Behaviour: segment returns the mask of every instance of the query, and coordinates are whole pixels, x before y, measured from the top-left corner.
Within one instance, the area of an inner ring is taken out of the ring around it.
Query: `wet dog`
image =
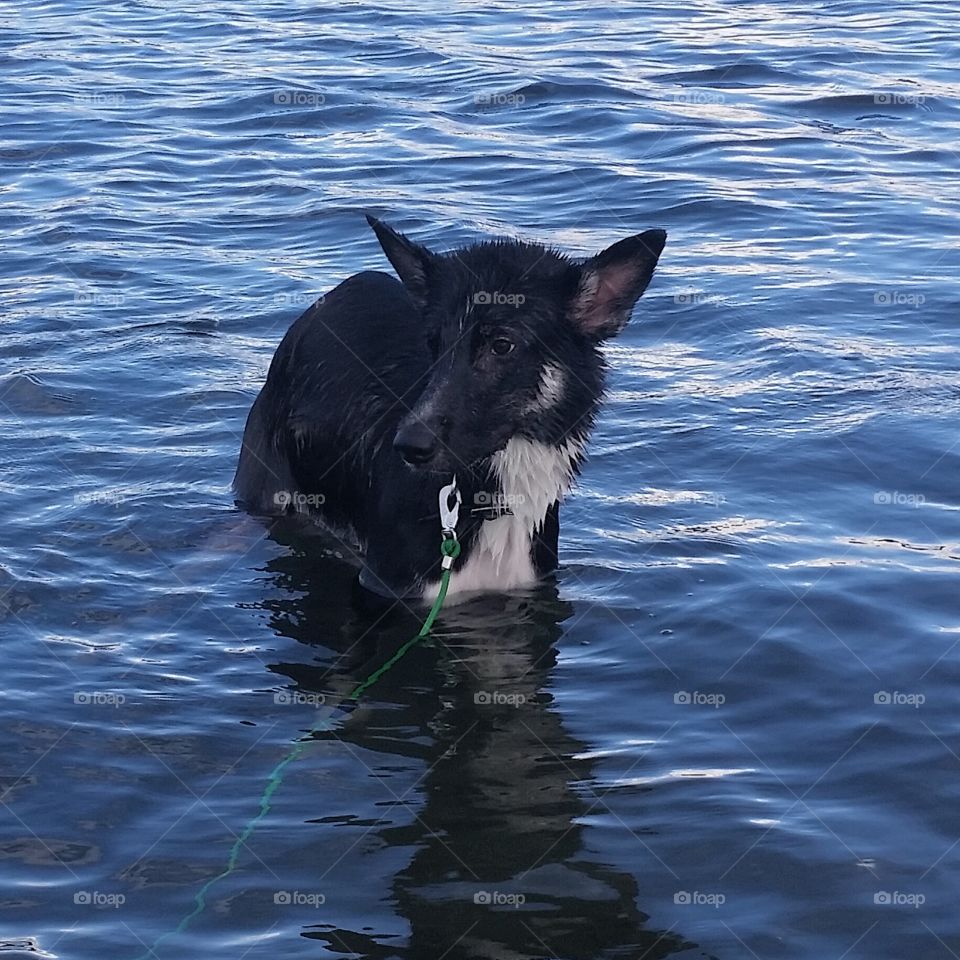
[[[347,279],[303,313],[282,339],[247,421],[234,487],[242,505],[257,514],[308,513],[356,543],[364,556],[360,584],[385,597],[434,599],[440,574],[438,494],[455,477],[463,501],[457,533],[462,546],[449,593],[526,588],[556,568],[560,502],[579,469],[604,390],[605,365],[599,344],[621,332],[652,276],[666,240],[666,232],[653,229],[620,241],[583,262],[541,245],[503,238],[437,254],[372,217],[367,218],[400,281],[383,272],[366,271]]]

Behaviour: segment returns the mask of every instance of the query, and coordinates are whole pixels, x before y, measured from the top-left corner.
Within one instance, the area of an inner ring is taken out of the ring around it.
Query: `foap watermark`
[[[102,488],[86,491],[81,491],[74,494],[73,499],[74,505],[103,504],[115,506],[142,495],[147,492],[147,487],[140,485],[127,486],[108,488]]]
[[[320,106],[326,104],[326,98],[324,93],[318,91],[300,90],[285,90],[275,92],[273,96],[273,102],[278,105],[285,106]]]
[[[279,293],[274,295],[273,300],[274,305],[278,307],[291,307],[304,308],[313,305],[320,305],[323,301],[325,297],[317,297],[302,293]]]
[[[709,706],[717,709],[726,702],[725,695],[717,692],[709,693],[698,691],[679,691],[673,694],[673,703],[680,705]]]
[[[705,503],[714,507],[718,507],[725,503],[726,499],[723,495],[716,493],[704,493],[696,491],[676,491],[673,497],[674,502],[681,503]]]
[[[873,100],[876,105],[911,105],[915,106],[924,104],[927,96],[907,93],[885,92],[874,93]]]
[[[74,294],[73,301],[75,305],[94,306],[105,306],[116,307],[121,306],[125,303],[125,298],[122,294],[116,293],[84,293],[78,292]]]
[[[525,904],[526,898],[524,894],[516,893],[509,893],[501,891],[487,891],[477,891],[473,896],[473,901],[475,905],[490,906],[507,906],[517,908]]]
[[[708,90],[687,90],[673,94],[673,101],[677,103],[702,104],[723,104],[726,100],[726,96],[718,91]]]
[[[326,496],[321,493],[304,493],[297,491],[280,490],[274,493],[274,504],[283,508],[292,507],[296,510],[305,511],[311,508],[323,506],[326,502]]]
[[[73,901],[75,905],[90,906],[101,908],[118,908],[124,905],[126,899],[125,895],[117,893],[106,893],[99,891],[78,891],[73,894]]]
[[[482,107],[512,107],[521,106],[526,102],[526,97],[520,93],[478,93],[474,95],[474,105]]]
[[[110,691],[76,691],[73,695],[73,700],[74,704],[87,706],[105,706],[118,708],[126,702],[126,698],[124,694]]]
[[[524,694],[516,694],[504,693],[500,691],[478,691],[474,693],[474,704],[479,705],[510,706],[520,706],[525,705],[528,701],[528,697]]]
[[[926,698],[924,694],[920,693],[907,693],[895,690],[891,692],[887,691],[878,691],[873,696],[874,705],[895,706],[910,706],[917,709],[926,702]]]
[[[316,908],[325,904],[325,895],[321,893],[294,891],[276,891],[273,896],[273,900],[274,904],[284,906],[310,906]]]
[[[925,895],[921,893],[908,893],[900,891],[879,891],[874,894],[873,901],[875,905],[892,906],[911,906],[916,909],[923,905],[926,899]]]
[[[74,102],[81,105],[95,107],[113,107],[122,106],[125,102],[126,98],[124,94],[115,92],[109,93],[97,92],[93,93],[81,94],[74,97]]]
[[[675,904],[680,905],[707,906],[718,908],[726,902],[726,898],[724,894],[720,893],[709,893],[697,891],[679,891],[674,893],[673,900]]]
[[[479,291],[473,294],[472,301],[474,305],[494,305],[520,307],[525,301],[525,296],[522,294],[515,294],[505,293],[501,291]]]
[[[896,491],[879,491],[874,493],[873,500],[874,504],[879,505],[885,505],[908,506],[914,508],[918,508],[925,503],[925,495],[914,493],[905,493]]]
[[[674,303],[680,305],[698,305],[708,303],[718,302],[720,298],[715,295],[694,291],[682,291],[674,294],[673,299]]]
[[[509,509],[515,506],[522,506],[526,501],[526,497],[521,494],[507,494],[497,491],[479,491],[475,493],[473,498],[474,506],[484,508],[496,507],[503,509]]]
[[[325,705],[325,694],[302,692],[304,691],[280,691],[273,694],[274,703],[278,705],[288,706],[289,705],[319,707]]]
[[[919,293],[910,293],[895,290],[893,291],[879,291],[875,292],[873,300],[876,306],[903,306],[918,307],[924,304],[926,300],[925,294]]]

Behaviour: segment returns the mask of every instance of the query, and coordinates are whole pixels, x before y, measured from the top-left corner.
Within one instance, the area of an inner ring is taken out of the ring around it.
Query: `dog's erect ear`
[[[620,332],[629,320],[634,305],[648,285],[666,241],[667,233],[656,228],[618,242],[582,264],[579,286],[570,306],[571,319],[582,332],[591,338],[599,340],[614,336]]]
[[[425,247],[416,243],[376,218],[367,215],[367,221],[376,235],[384,252],[408,291],[421,306],[426,298],[427,279],[435,256]]]

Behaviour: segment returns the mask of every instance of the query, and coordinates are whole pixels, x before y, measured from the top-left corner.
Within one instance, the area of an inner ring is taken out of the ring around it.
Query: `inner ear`
[[[426,300],[427,283],[435,255],[425,247],[411,240],[385,223],[367,214],[367,221],[377,237],[383,250],[402,282],[418,305],[422,306]]]
[[[603,339],[617,335],[629,320],[633,307],[648,285],[668,236],[664,230],[654,229],[619,241],[582,264],[579,285],[571,303],[570,311],[571,319],[583,333],[594,339]]]

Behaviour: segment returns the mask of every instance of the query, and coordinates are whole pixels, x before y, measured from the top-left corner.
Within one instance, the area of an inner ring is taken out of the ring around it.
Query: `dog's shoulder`
[[[374,270],[365,270],[342,281],[336,288],[323,298],[323,303],[331,303],[336,298],[355,300],[363,300],[368,307],[374,307],[381,302],[395,302],[399,300],[414,305],[402,283],[388,273]]]

